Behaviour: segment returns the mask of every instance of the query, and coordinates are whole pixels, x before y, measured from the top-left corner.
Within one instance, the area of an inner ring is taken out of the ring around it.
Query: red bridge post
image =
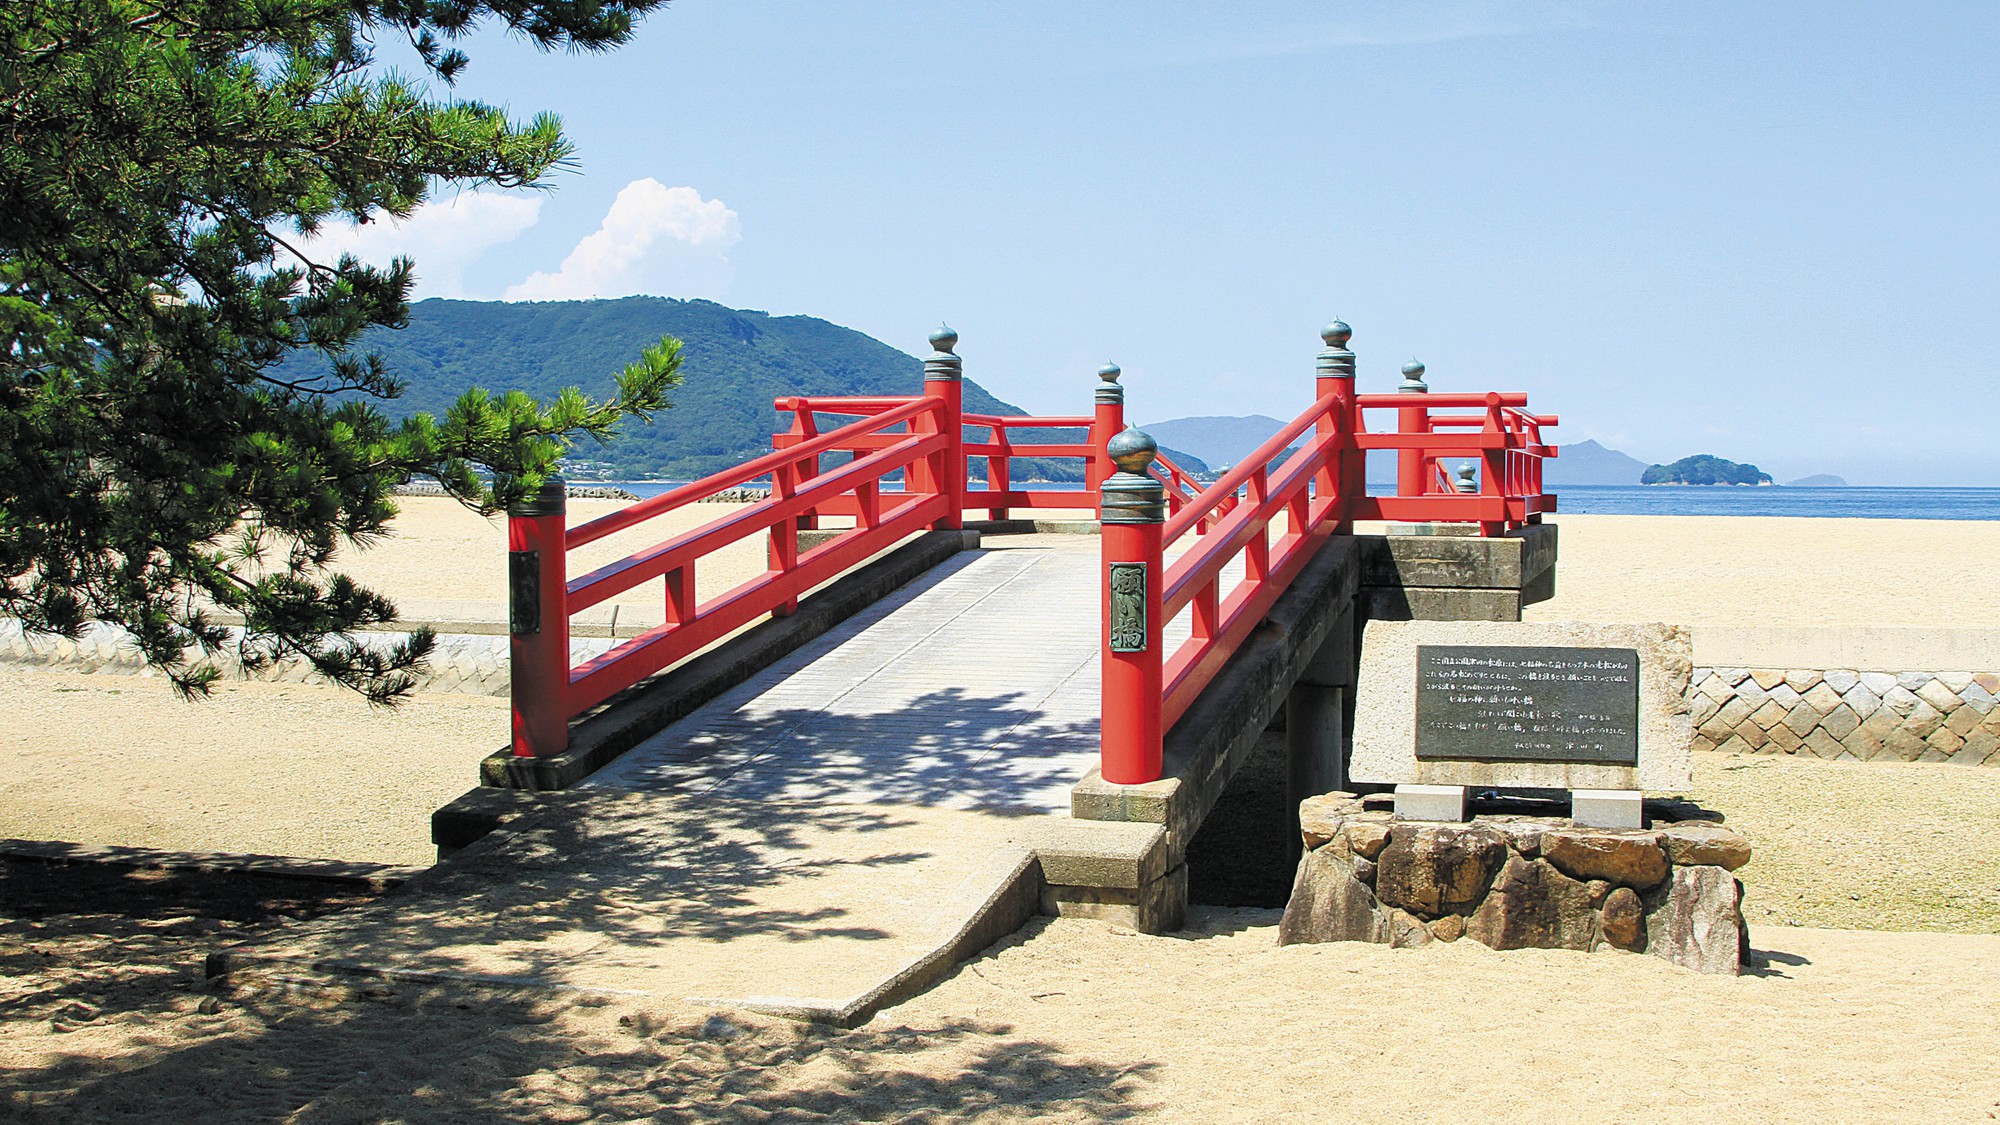
[[[945,513],[932,527],[939,530],[960,528],[967,485],[967,465],[963,444],[962,404],[963,400],[962,359],[952,351],[959,339],[958,334],[947,326],[942,325],[928,337],[935,350],[924,361],[925,395],[941,398],[944,403],[936,422],[946,439],[944,450],[931,461],[931,487],[946,497]]]
[[[1335,534],[1351,532],[1351,513],[1356,499],[1365,493],[1365,452],[1353,444],[1352,435],[1360,430],[1360,412],[1355,395],[1356,363],[1354,353],[1346,347],[1352,335],[1352,327],[1336,319],[1322,330],[1321,337],[1326,346],[1316,357],[1316,400],[1336,395],[1342,404],[1334,416],[1321,418],[1316,427],[1318,433],[1345,432],[1350,436],[1338,456],[1317,476],[1316,487],[1321,494],[1338,498]]]
[[[539,491],[512,504],[508,509],[510,664],[513,754],[518,757],[548,757],[567,749],[569,662],[569,618],[566,595],[566,483],[561,476],[550,476]]]
[[[1101,381],[1095,392],[1095,413],[1090,435],[1090,444],[1093,454],[1086,465],[1087,487],[1096,493],[1115,470],[1107,449],[1109,441],[1124,430],[1124,389],[1118,382],[1122,370],[1116,363],[1107,363],[1097,371]]]
[[[1419,448],[1403,448],[1398,451],[1398,496],[1420,496],[1429,492],[1430,466],[1425,451]],[[1426,405],[1412,405],[1398,410],[1400,432],[1404,435],[1430,433],[1429,411]],[[1398,389],[1401,393],[1414,395],[1427,393],[1429,389],[1423,379],[1425,365],[1413,359],[1402,367],[1404,378]]]
[[[1163,667],[1161,610],[1164,575],[1162,543],[1165,508],[1165,485],[1146,474],[1157,455],[1157,442],[1141,431],[1129,428],[1108,440],[1105,453],[1117,469],[1100,487],[1103,608],[1100,769],[1104,780],[1122,785],[1157,781],[1162,773],[1162,717]]]

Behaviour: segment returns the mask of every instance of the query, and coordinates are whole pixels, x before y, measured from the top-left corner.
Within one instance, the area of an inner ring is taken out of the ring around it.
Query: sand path
[[[1767,1123],[1985,1121],[2000,1107],[2000,1059],[1989,1048],[2000,1007],[2000,936],[1753,930],[1766,965],[1741,979],[1695,976],[1645,956],[1526,950],[1500,953],[1466,942],[1407,951],[1354,943],[1277,948],[1274,912],[1195,909],[1190,931],[1152,938],[1081,921],[1039,920],[967,964],[941,986],[851,1032],[691,1007],[362,982],[348,988],[303,991],[252,975],[215,994],[198,981],[202,947],[319,906],[280,898],[208,907],[208,918],[165,913],[138,887],[119,895],[143,920],[69,913],[0,922],[0,1001],[10,1016],[0,1043],[0,1117],[45,1121],[666,1121],[1615,1122],[1682,1120]]]

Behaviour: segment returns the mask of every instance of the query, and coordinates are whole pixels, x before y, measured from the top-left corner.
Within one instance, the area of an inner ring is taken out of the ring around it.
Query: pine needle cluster
[[[75,637],[91,621],[120,625],[184,693],[205,694],[230,653],[249,669],[290,656],[381,703],[408,695],[435,641],[421,628],[393,648],[362,645],[355,631],[395,620],[395,605],[335,571],[339,552],[387,533],[396,487],[422,477],[487,513],[539,488],[567,447],[664,408],[680,377],[679,343],[664,338],[621,372],[608,399],[470,391],[443,413],[392,420],[377,404],[401,391],[381,357],[352,348],[364,330],[406,322],[413,262],[315,261],[307,238],[327,222],[406,216],[438,191],[476,187],[540,188],[573,154],[553,116],[517,122],[495,107],[437,96],[468,63],[455,44],[480,20],[496,20],[548,49],[601,50],[626,41],[636,18],[665,0],[8,0],[0,5],[0,607],[32,631]],[[425,82],[408,81],[375,65],[377,44],[398,38],[411,44],[430,70]],[[281,360],[306,351],[328,359],[309,379],[280,376]]]

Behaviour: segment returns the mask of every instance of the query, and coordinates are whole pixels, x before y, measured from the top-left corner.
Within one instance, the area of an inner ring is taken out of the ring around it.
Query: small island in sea
[[[1753,464],[1739,463],[1704,454],[1687,457],[1667,465],[1654,464],[1645,470],[1640,479],[1641,485],[1773,485],[1773,478]]]

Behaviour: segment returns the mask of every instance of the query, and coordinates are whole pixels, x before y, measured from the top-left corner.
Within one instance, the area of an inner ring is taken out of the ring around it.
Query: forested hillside
[[[1639,480],[1642,485],[1768,485],[1773,483],[1773,478],[1753,464],[1734,462],[1706,454],[1687,457],[1668,465],[1655,464],[1646,469]]]
[[[515,303],[426,300],[413,305],[409,325],[398,331],[374,331],[363,338],[362,349],[378,351],[408,387],[404,396],[385,405],[392,413],[441,412],[465,389],[478,384],[497,393],[515,388],[544,397],[572,384],[599,395],[609,391],[611,376],[664,334],[681,339],[685,385],[673,393],[674,407],[657,415],[651,425],[627,424],[619,438],[604,448],[578,447],[572,460],[601,463],[603,475],[615,479],[692,479],[766,453],[777,418],[771,400],[781,395],[912,394],[921,390],[921,361],[862,333],[807,316],[778,317],[701,300],[631,297],[615,300]],[[1024,413],[967,379],[964,400],[967,411],[1002,414]],[[1035,471],[1051,479],[1081,479],[1080,462],[1050,461],[1015,468],[1017,479]],[[314,366],[310,358],[293,357],[281,371],[295,377]],[[1075,413],[1089,412],[1087,397]]]

